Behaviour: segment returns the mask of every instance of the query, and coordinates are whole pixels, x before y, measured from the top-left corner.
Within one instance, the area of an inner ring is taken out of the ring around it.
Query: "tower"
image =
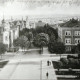
[[[26,28],[29,28],[30,30],[29,19],[27,15],[26,20]]]
[[[23,17],[22,16],[21,27],[21,31],[24,27],[25,28]]]

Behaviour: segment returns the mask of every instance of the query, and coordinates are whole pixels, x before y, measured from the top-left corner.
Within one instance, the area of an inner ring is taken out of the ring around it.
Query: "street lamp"
[[[40,62],[40,80],[42,80],[42,59]]]

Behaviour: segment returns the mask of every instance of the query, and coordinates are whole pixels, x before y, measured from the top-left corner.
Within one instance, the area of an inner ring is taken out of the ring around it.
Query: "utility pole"
[[[40,80],[42,80],[42,59],[40,62]]]

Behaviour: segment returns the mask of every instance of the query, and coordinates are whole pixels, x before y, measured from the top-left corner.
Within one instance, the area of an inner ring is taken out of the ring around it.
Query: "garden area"
[[[58,61],[52,61],[54,69],[55,69],[55,72],[57,76],[58,80],[79,80],[80,78],[80,56],[79,58],[80,55],[77,56],[69,55],[68,54],[67,58],[60,58],[60,60]]]

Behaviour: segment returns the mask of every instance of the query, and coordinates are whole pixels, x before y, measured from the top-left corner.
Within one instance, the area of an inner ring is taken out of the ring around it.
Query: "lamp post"
[[[40,80],[42,80],[42,59],[40,62]]]

